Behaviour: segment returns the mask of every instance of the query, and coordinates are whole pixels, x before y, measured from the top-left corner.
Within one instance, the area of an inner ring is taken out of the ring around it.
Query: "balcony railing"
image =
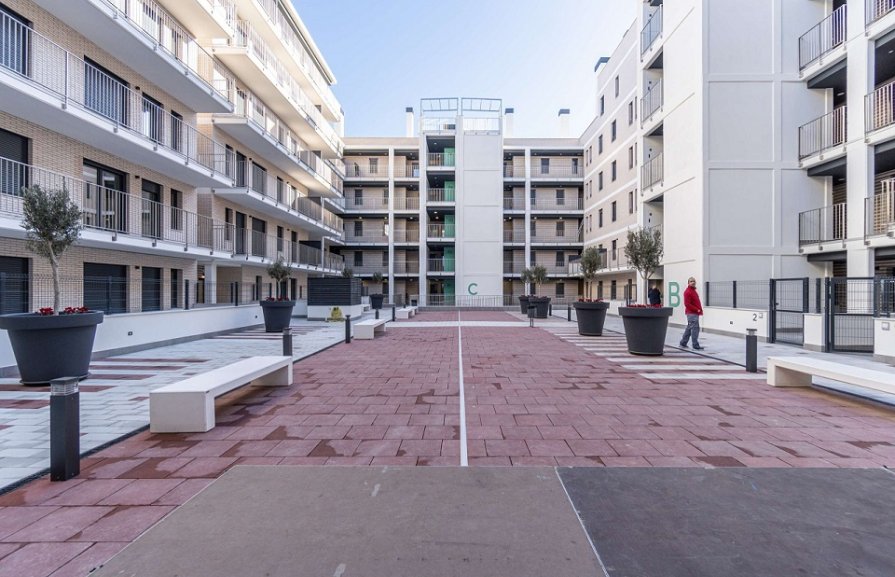
[[[428,259],[427,263],[428,265],[428,272],[440,273],[443,272],[455,272],[455,262],[453,258],[440,258],[436,259]]]
[[[559,235],[555,234],[540,234],[532,235],[530,240],[531,244],[575,244],[583,242],[581,234],[569,232],[568,233]]]
[[[880,191],[872,196],[865,199],[865,237],[885,235],[895,233],[895,179],[885,179],[880,184]]]
[[[420,175],[420,167],[419,162],[410,162],[403,165],[394,165],[394,178],[418,178]]]
[[[348,159],[346,162],[346,179],[388,179],[388,159],[383,157],[382,162],[371,163],[366,159],[362,159],[358,161]]]
[[[891,0],[866,0],[866,25],[868,26],[895,10],[895,3]]]
[[[344,237],[344,241],[349,244],[353,243],[360,244],[388,244],[388,236],[384,234],[365,234],[357,235],[346,233]]]
[[[427,158],[428,167],[455,167],[455,153],[428,153]]]
[[[845,240],[847,236],[847,206],[845,202],[799,213],[799,245],[815,244],[837,240]]]
[[[110,232],[114,236],[121,235],[147,239],[154,244],[158,242],[170,243],[186,248],[197,247],[223,253],[251,255],[272,258],[279,254],[294,264],[320,267],[322,257],[320,250],[273,236],[237,228],[230,224],[177,207],[157,202],[51,171],[0,157],[0,213],[15,218],[23,216],[21,187],[38,185],[46,189],[64,189],[81,210],[81,222],[86,229]],[[326,260],[331,270],[340,270],[341,256],[329,255]]]
[[[503,266],[503,270],[504,274],[520,274],[526,267],[524,260],[516,260],[512,261],[504,261]]]
[[[513,231],[508,231],[504,230],[503,237],[504,243],[525,243],[525,235],[524,231],[517,230]]]
[[[453,239],[455,235],[455,224],[429,224],[427,227],[427,237],[432,238]]]
[[[244,48],[259,61],[271,82],[276,85],[298,110],[305,115],[305,119],[338,154],[342,154],[343,146],[341,140],[335,130],[324,117],[284,64],[280,61],[267,43],[248,21],[238,20],[235,24],[236,35],[233,41],[233,46]]]
[[[344,207],[347,211],[370,210],[388,210],[388,199],[381,196],[349,196]]]
[[[235,80],[232,74],[199,45],[194,37],[172,16],[153,0],[103,0],[115,8],[130,23],[140,30],[155,42],[157,46],[185,65],[222,97],[232,102]]]
[[[503,168],[504,178],[524,179],[525,175],[524,167],[517,167],[512,163],[504,163]]]
[[[393,238],[395,243],[414,243],[419,242],[419,229],[397,229],[393,231]]]
[[[427,201],[430,203],[446,203],[455,202],[454,191],[453,189],[437,188],[429,188],[427,191]]]
[[[547,199],[536,199],[531,202],[531,210],[536,211],[579,211],[583,210],[583,199],[579,198],[562,199],[551,198]]]
[[[0,67],[17,74],[63,100],[66,105],[73,105],[114,124],[116,129],[124,130],[140,136],[153,144],[221,175],[225,174],[225,166],[234,156],[226,147],[203,134],[181,117],[172,115],[135,91],[36,32],[0,10],[0,28],[7,39],[0,50]]]
[[[870,132],[895,124],[895,82],[891,82],[878,88],[871,93],[865,96],[865,109],[866,113],[865,124],[866,131]]]
[[[456,132],[456,117],[429,117],[425,116],[420,118],[420,131],[424,133],[427,132]]]
[[[598,270],[618,270],[630,268],[623,248],[617,249],[605,249],[599,252],[600,258],[600,262],[598,266]]]
[[[802,159],[844,144],[847,139],[847,106],[842,106],[804,125],[799,128],[799,157]]]
[[[664,99],[662,79],[658,79],[655,83],[650,86],[645,92],[641,103],[642,107],[641,122],[648,122],[656,112],[663,106]]]
[[[809,65],[844,43],[847,34],[846,23],[846,5],[844,4],[799,38],[799,57],[800,69],[804,69]]]
[[[359,275],[371,275],[376,273],[380,273],[384,276],[388,275],[388,265],[355,265],[351,266],[353,273]]]
[[[641,55],[649,51],[656,39],[661,35],[663,26],[663,8],[661,4],[656,11],[649,16],[647,21],[641,32]]]
[[[652,187],[664,181],[664,161],[663,154],[661,152],[641,166],[641,183],[644,190]]]
[[[394,274],[419,274],[419,261],[394,261]]]
[[[504,210],[525,210],[525,202],[523,198],[504,197],[503,202]]]
[[[236,164],[235,185],[239,188],[244,187],[265,197],[274,200],[280,205],[336,230],[341,231],[343,227],[343,220],[310,198],[300,194],[298,190],[256,166],[252,162],[244,161]]]
[[[540,163],[538,159],[533,158],[530,173],[531,179],[548,179],[555,178],[566,179],[583,178],[583,169],[580,164],[566,165],[553,165],[549,164],[545,165]]]
[[[419,210],[419,197],[397,197],[395,199],[394,210]]]

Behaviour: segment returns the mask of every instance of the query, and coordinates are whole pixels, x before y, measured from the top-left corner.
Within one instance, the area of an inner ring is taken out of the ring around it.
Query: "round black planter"
[[[550,297],[538,297],[529,297],[529,305],[536,305],[535,318],[542,319],[546,319],[548,316]]]
[[[290,300],[288,301],[260,301],[263,313],[265,326],[265,331],[269,333],[280,332],[290,325],[292,313],[295,301]]]
[[[619,307],[619,314],[623,320],[627,344],[629,353],[638,355],[659,356],[664,354],[664,345],[669,319],[673,312],[672,307]]]
[[[585,336],[601,336],[605,321],[607,311],[609,307],[609,302],[574,302],[574,309],[575,307],[579,334]]]
[[[521,314],[527,315],[528,313],[529,300],[529,296],[519,296],[520,310]]]
[[[22,383],[28,385],[44,385],[57,378],[70,377],[85,378],[88,374],[97,325],[103,322],[103,312],[91,312],[56,316],[29,313],[0,316],[0,329],[7,330],[18,368]]]
[[[382,309],[384,298],[384,294],[370,294],[371,305],[372,309]]]

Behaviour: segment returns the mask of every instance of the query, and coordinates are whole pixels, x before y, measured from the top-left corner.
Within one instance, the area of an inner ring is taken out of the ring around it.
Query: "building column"
[[[427,180],[428,154],[426,137],[421,129],[419,135],[420,178],[419,183],[419,240],[419,259],[420,263],[418,280],[419,292],[418,305],[425,305],[428,289],[427,275],[428,269],[428,256],[427,233],[428,229],[427,210],[427,204],[428,184]]]
[[[394,303],[395,289],[395,282],[394,275],[395,269],[394,256],[395,258],[394,243],[396,225],[394,213],[395,207],[394,199],[395,197],[395,151],[394,147],[389,147],[388,152],[388,215],[389,223],[388,248],[388,265],[386,277],[388,281],[388,302]]]
[[[526,147],[524,157],[524,172],[525,176],[524,193],[524,205],[525,209],[524,220],[524,237],[525,241],[524,248],[524,268],[529,268],[531,260],[531,212],[532,208],[531,203],[531,149]],[[532,293],[532,287],[526,287],[523,285],[527,295]]]

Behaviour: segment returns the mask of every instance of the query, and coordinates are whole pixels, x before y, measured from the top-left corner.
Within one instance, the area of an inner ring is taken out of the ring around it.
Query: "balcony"
[[[503,240],[505,244],[525,244],[525,232],[520,230],[505,230],[503,233]]]
[[[289,264],[304,270],[313,270],[332,273],[339,273],[344,267],[344,261],[341,256],[322,251],[314,247],[307,246],[258,231],[231,227],[226,230],[227,238],[232,244],[234,256],[244,257],[248,261],[259,259],[263,263],[282,258]]]
[[[309,198],[302,195],[293,187],[278,179],[250,163],[240,164],[236,167],[236,181],[232,187],[214,189],[215,194],[253,211],[263,214],[273,219],[282,221],[316,235],[341,237],[343,226],[342,219]]]
[[[641,166],[641,182],[642,190],[646,190],[664,182],[664,156],[661,152]]]
[[[847,106],[842,106],[804,125],[799,128],[799,156],[800,160],[816,155],[825,153],[839,147],[843,147],[847,140]]]
[[[232,74],[203,49],[186,29],[154,0],[67,0],[63,3],[56,0],[36,0],[37,4],[70,26],[75,28],[91,41],[194,111],[211,112],[228,111],[232,109],[232,94],[235,84]]]
[[[428,259],[427,264],[428,264],[427,273],[430,274],[442,274],[449,273],[450,277],[454,275],[455,269],[455,262],[453,258],[448,258],[444,258]]]
[[[814,63],[823,63],[824,57],[838,47],[844,45],[847,34],[846,5],[842,5],[810,30],[799,38],[799,60],[800,70],[804,70]]]
[[[395,179],[415,179],[420,177],[420,166],[419,162],[409,162],[403,165],[394,165],[394,175]]]
[[[887,179],[880,182],[881,192],[865,199],[865,238],[882,236],[895,237],[895,179]]]
[[[189,22],[191,31],[200,38],[210,38],[229,37],[234,33],[229,23],[235,20],[236,8],[234,0],[195,0],[191,1],[177,0],[158,0],[175,19],[181,22]]]
[[[436,188],[429,188],[427,191],[427,202],[430,204],[437,204],[446,205],[455,203],[454,189]]]
[[[225,173],[227,162],[234,157],[224,146],[203,134],[181,117],[169,113],[120,82],[4,14],[0,12],[0,26],[15,38],[22,38],[21,51],[7,50],[0,52],[0,101],[5,112],[30,120],[53,131],[139,165],[195,186],[217,186],[233,182]]]
[[[569,232],[571,233],[547,235],[542,234],[532,235],[530,241],[531,245],[576,245],[584,243],[581,234]]]
[[[523,198],[509,197],[503,197],[503,205],[504,211],[525,211],[525,202]]]
[[[244,20],[238,20],[235,27],[236,33],[230,45],[213,45],[212,52],[217,56],[265,101],[274,111],[299,133],[302,139],[315,149],[328,151],[327,156],[342,156],[342,142],[335,130],[323,116],[297,81],[251,24]]]
[[[895,3],[891,0],[866,0],[866,27],[869,27],[889,14],[895,11]]]
[[[369,162],[369,159],[361,159],[358,161],[349,159],[345,161],[346,167],[346,179],[351,181],[358,180],[388,181],[388,158],[382,158],[381,164],[377,158],[375,162]]]
[[[418,243],[420,238],[418,229],[397,229],[393,231],[393,241],[395,244],[404,243],[402,244],[411,243]]]
[[[503,266],[503,271],[504,275],[520,275],[525,268],[527,268],[524,260],[514,260],[512,261],[504,261]]]
[[[524,167],[517,167],[512,163],[507,163],[505,162],[503,166],[503,171],[504,179],[511,180],[525,180],[525,172]]]
[[[600,262],[598,266],[598,272],[609,272],[631,270],[629,263],[623,249],[613,249],[605,250],[600,251]]]
[[[388,211],[388,198],[380,195],[376,196],[368,196],[359,196],[349,197],[345,205],[346,212],[375,212]]]
[[[237,95],[235,109],[232,114],[213,114],[212,122],[222,130],[246,145],[262,157],[309,189],[312,193],[331,196],[340,195],[342,184],[332,167],[309,149],[307,144],[303,141],[275,114],[251,92],[239,91]]]
[[[655,113],[663,107],[664,101],[663,84],[661,79],[659,79],[645,91],[644,95],[641,102],[642,109],[641,114],[641,126],[650,121]]]
[[[654,43],[662,34],[663,22],[663,7],[660,5],[656,11],[649,16],[647,21],[640,34],[641,52],[641,57],[647,53],[652,47]]]
[[[427,158],[427,164],[430,169],[453,168],[455,167],[455,153],[428,153]]]
[[[388,265],[356,265],[351,267],[354,274],[358,276],[369,276],[378,273],[384,276],[388,275]]]
[[[818,244],[833,241],[843,241],[847,239],[847,206],[845,202],[799,213],[799,246]]]
[[[389,241],[388,236],[383,233],[375,234],[372,233],[368,234],[349,234],[346,231],[344,238],[345,243],[351,245],[387,245]]]
[[[420,133],[456,133],[456,116],[442,117],[438,117],[424,116],[420,118]]]
[[[419,261],[394,261],[394,275],[419,275]]]
[[[453,241],[455,236],[455,224],[429,224],[427,227],[427,239],[430,241]]]
[[[532,200],[531,207],[531,212],[554,213],[563,213],[583,211],[583,198],[571,198],[567,200],[562,198],[537,198]]]
[[[871,93],[865,96],[865,109],[866,113],[865,124],[866,133],[871,133],[892,126],[895,122],[895,82],[891,82],[878,88]]]
[[[560,181],[578,180],[583,178],[583,169],[578,162],[571,165],[555,165],[539,163],[537,158],[533,158],[530,173],[531,180]]]
[[[419,197],[395,197],[394,210],[397,211],[419,211]]]

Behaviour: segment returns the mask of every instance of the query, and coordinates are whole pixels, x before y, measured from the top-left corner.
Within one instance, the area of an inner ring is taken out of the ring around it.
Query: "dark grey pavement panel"
[[[176,575],[194,577],[249,576],[430,577],[568,577],[604,575],[553,468],[472,468],[292,467],[236,466],[141,537],[91,576],[166,577]]]
[[[895,475],[882,469],[594,469],[559,469],[560,476],[611,577],[766,577],[777,576],[846,577],[892,577],[895,573]]]

